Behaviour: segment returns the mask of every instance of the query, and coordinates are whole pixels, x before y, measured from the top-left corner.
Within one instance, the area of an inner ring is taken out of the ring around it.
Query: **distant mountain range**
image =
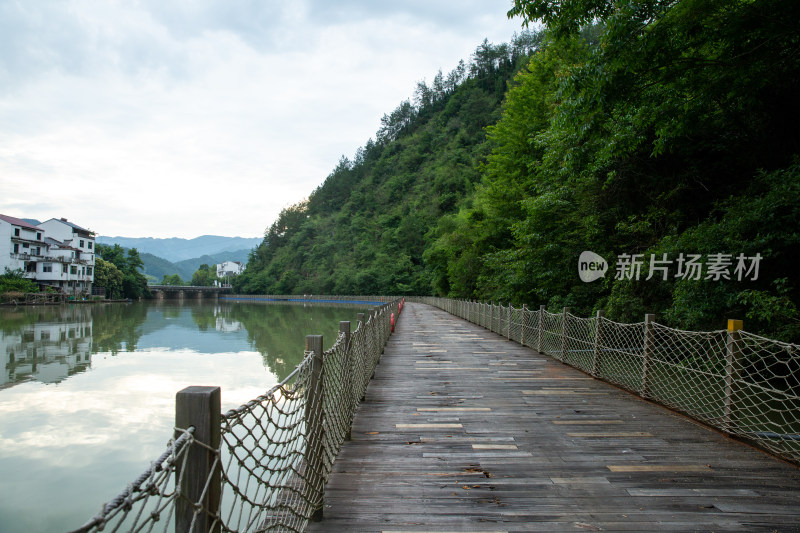
[[[223,237],[221,236],[205,235],[193,239],[173,238],[154,238],[148,237],[140,238],[98,236],[95,241],[100,244],[109,245],[118,244],[125,248],[136,248],[140,254],[148,253],[172,262],[177,262],[200,257],[206,255],[212,256],[224,252],[238,252],[244,250],[248,251],[261,243],[262,238]]]
[[[229,261],[247,262],[250,250],[262,242],[261,238],[223,237],[219,236],[203,236],[192,239],[172,238],[135,238],[98,236],[95,242],[106,245],[118,244],[124,248],[137,248],[144,265],[144,274],[154,280],[150,282],[160,282],[165,275],[178,274],[184,281],[189,282],[194,272],[203,264],[211,265]]]
[[[172,275],[177,273],[181,278],[188,283],[191,279],[195,271],[203,264],[213,265],[221,263],[225,261],[236,261],[246,264],[248,260],[249,250],[239,250],[230,252],[222,252],[212,255],[206,255],[173,263],[165,259],[149,253],[142,253],[140,256],[144,264],[144,275],[153,277],[156,283],[163,280],[164,275]]]

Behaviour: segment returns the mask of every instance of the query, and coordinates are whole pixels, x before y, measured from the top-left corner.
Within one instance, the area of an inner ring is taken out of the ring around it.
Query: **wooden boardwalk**
[[[310,525],[309,532],[352,532],[681,531],[800,532],[800,470],[676,414],[588,376],[579,371],[440,310],[421,304],[407,304],[356,416],[351,441],[345,443],[325,491],[324,521]]]

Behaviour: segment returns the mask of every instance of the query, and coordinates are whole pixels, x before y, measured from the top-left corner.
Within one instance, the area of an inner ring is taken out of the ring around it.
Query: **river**
[[[368,306],[224,301],[180,303],[167,302],[4,308],[0,312],[0,532],[61,532],[78,527],[99,511],[102,504],[118,494],[164,450],[174,427],[174,398],[177,391],[189,385],[217,385],[222,387],[222,412],[232,409],[279,383],[302,361],[305,334],[323,334],[326,349],[335,341],[340,320],[352,320]]]

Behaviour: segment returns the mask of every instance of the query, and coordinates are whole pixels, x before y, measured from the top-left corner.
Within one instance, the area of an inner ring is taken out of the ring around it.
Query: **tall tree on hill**
[[[122,283],[123,277],[123,273],[114,263],[105,260],[100,257],[96,257],[94,271],[94,284],[105,289],[106,298],[111,299],[117,299],[123,297]],[[98,247],[104,246],[97,244]]]
[[[194,273],[191,280],[191,286],[212,286],[217,279],[215,265],[202,264]]]
[[[110,246],[100,244],[96,244],[96,252],[103,260],[113,264],[122,274],[122,296],[126,298],[137,299],[150,295],[147,286],[147,280],[142,273],[143,263],[136,248],[131,248],[126,253],[124,249],[117,244]]]
[[[161,284],[169,286],[180,286],[184,285],[184,282],[178,274],[174,274],[170,275],[164,275]]]

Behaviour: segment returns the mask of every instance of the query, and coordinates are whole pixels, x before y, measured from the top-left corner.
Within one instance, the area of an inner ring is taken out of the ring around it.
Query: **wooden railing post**
[[[492,299],[490,306],[490,310],[489,329],[491,331],[495,331],[493,330],[494,316],[494,302]]]
[[[347,352],[349,353],[351,333],[351,321],[340,321],[339,331],[345,335],[345,344]]]
[[[508,304],[508,309],[507,318],[508,316],[507,325],[507,340],[511,340],[511,332],[512,310],[512,306],[510,301]]]
[[[342,379],[344,380],[343,387],[346,391],[349,401],[349,410],[347,418],[347,425],[344,438],[347,442],[351,440],[351,431],[353,418],[355,411],[356,399],[354,396],[354,381],[353,358],[350,347],[351,331],[351,321],[340,321],[339,331],[345,335],[344,343],[345,349],[344,366]]]
[[[311,507],[311,521],[319,521],[323,518],[324,490],[323,460],[324,450],[324,402],[323,335],[308,335],[305,339],[305,350],[313,353],[309,378],[305,410],[306,437],[305,456],[305,497]]]
[[[374,347],[378,355],[376,362],[376,364],[380,364],[380,360],[385,348],[381,344],[380,330],[378,326],[378,316],[379,312],[377,308],[373,308],[370,312],[370,317],[373,323],[374,341]],[[374,378],[374,372],[373,375]]]
[[[362,342],[366,344],[366,349],[368,352],[369,344],[369,339],[366,333],[366,322],[364,313],[357,313],[357,320],[359,324],[357,329],[361,329],[362,337],[363,341]],[[359,401],[364,402],[366,398],[366,387],[364,383],[359,383],[359,387],[364,387],[364,391]],[[362,368],[365,366],[366,362],[365,360],[363,361],[358,361],[358,365]],[[360,376],[361,380],[365,378],[365,376]]]
[[[562,311],[562,340],[561,359],[563,362],[567,362],[568,336],[568,315],[571,309],[565,306]]]
[[[542,353],[543,334],[544,320],[544,314],[546,311],[546,305],[540,305],[539,312],[538,329],[537,352]]]
[[[524,346],[525,344],[526,317],[527,312],[528,314],[527,304],[523,304],[521,314],[521,333],[520,344]]]
[[[735,402],[736,390],[741,368],[741,334],[740,332],[743,328],[743,320],[729,319],[727,328],[726,357],[725,391],[724,396],[724,408],[722,426],[723,431],[730,434],[734,432],[735,428],[736,407]]]
[[[600,363],[601,359],[600,348],[602,344],[602,319],[604,315],[604,311],[598,310],[596,315],[595,332],[594,347],[593,351],[592,376],[597,377],[600,370]]]
[[[653,344],[653,324],[655,320],[655,314],[645,314],[645,331],[643,353],[642,381],[640,393],[641,396],[646,398],[648,395],[648,384],[650,360],[652,356]]]
[[[191,386],[176,393],[175,414],[175,427],[181,429],[194,428],[194,440],[203,445],[190,445],[185,461],[178,461],[176,478],[180,483],[179,491],[181,496],[176,499],[175,520],[175,532],[182,533],[191,531],[206,533],[220,531],[220,524],[216,517],[218,513],[221,493],[220,468],[218,452],[220,445],[221,421],[221,387]],[[175,439],[183,433],[176,430]]]

